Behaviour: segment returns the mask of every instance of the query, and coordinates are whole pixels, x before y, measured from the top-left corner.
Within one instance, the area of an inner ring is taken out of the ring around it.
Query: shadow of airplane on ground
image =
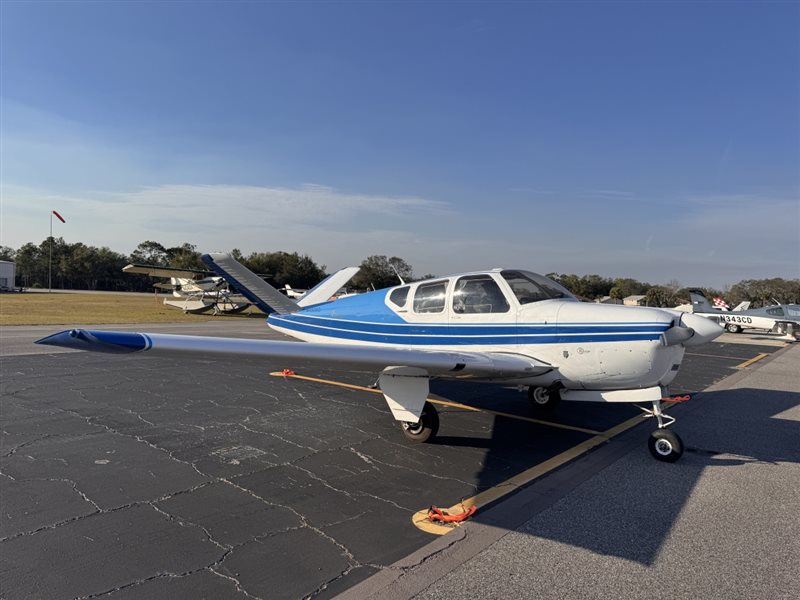
[[[800,414],[790,412],[800,406],[800,394],[759,389],[742,388],[722,391],[697,393],[691,402],[672,409],[678,421],[674,427],[684,439],[686,451],[681,460],[673,464],[659,462],[652,459],[645,445],[646,437],[655,426],[649,419],[612,443],[626,445],[612,457],[603,457],[610,451],[608,442],[564,467],[531,483],[546,496],[558,485],[560,492],[532,503],[536,510],[502,519],[488,509],[480,510],[471,520],[511,529],[519,527],[530,535],[584,548],[596,553],[619,557],[646,565],[653,564],[700,479],[708,469],[741,468],[755,464],[768,464],[780,469],[782,463],[800,463]],[[486,448],[486,453],[478,480],[478,490],[486,489],[501,483],[503,474],[519,472],[540,460],[541,447],[569,447],[590,438],[590,434],[552,429],[509,417],[495,416],[492,433],[488,437],[440,436],[435,442],[452,446]],[[576,423],[602,430],[637,413],[633,406],[605,406],[563,402],[552,420],[563,423]],[[499,411],[513,398],[497,390],[469,398],[468,404],[475,406],[485,404]],[[617,459],[630,450],[634,451],[623,466]],[[536,519],[535,513],[548,510],[548,519]],[[574,490],[571,501],[565,504],[559,500]],[[517,413],[524,407],[514,391],[516,395]],[[602,469],[603,479],[590,480]],[[463,398],[466,390],[459,389],[456,397]],[[573,465],[576,474],[570,478],[568,471]],[[443,396],[456,390],[446,387]]]

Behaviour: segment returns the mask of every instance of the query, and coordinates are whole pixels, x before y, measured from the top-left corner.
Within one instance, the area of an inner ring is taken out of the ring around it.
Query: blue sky
[[[203,251],[299,251],[334,269],[372,254],[402,255],[420,275],[513,265],[534,270],[635,277],[641,280],[721,287],[749,277],[800,277],[800,4],[794,2],[416,3],[412,2],[194,3],[183,2],[23,3],[0,3],[2,55],[0,59],[1,244],[15,247],[47,237],[51,208],[66,216],[67,224],[54,223],[55,235],[128,253],[147,238],[169,245],[191,242]]]

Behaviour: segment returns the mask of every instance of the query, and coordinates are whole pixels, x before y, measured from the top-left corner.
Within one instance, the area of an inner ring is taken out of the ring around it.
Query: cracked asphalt
[[[505,480],[584,441],[589,435],[478,412],[441,408],[441,433],[436,444],[409,445],[393,422],[381,396],[322,384],[269,376],[269,372],[289,366],[299,373],[362,385],[374,383],[375,373],[355,370],[346,372],[244,359],[124,357],[72,352],[32,353],[29,341],[58,328],[25,328],[27,338],[15,328],[3,328],[4,351],[0,357],[2,408],[0,417],[0,596],[5,599],[30,598],[330,598],[422,548],[433,538],[410,525],[411,514],[432,504],[447,506]],[[700,390],[728,375],[740,358],[777,349],[736,344],[714,344],[714,356],[689,356],[673,392]],[[435,383],[432,391],[440,397],[528,417],[527,402],[523,394],[497,386],[461,383]],[[560,411],[557,421],[602,431],[638,413],[633,406],[589,406]],[[210,326],[173,326],[175,332],[276,337],[262,323],[216,321]]]

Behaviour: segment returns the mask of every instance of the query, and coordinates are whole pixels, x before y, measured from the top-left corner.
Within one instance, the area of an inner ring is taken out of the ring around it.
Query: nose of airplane
[[[681,316],[681,324],[692,329],[694,333],[690,338],[682,342],[684,346],[696,346],[704,344],[711,341],[716,338],[724,332],[724,328],[716,322],[705,317],[689,313],[686,313]]]

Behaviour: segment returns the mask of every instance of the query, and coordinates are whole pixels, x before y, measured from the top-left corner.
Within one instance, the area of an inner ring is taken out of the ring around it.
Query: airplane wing
[[[91,351],[120,354],[143,352],[168,353],[209,353],[261,357],[283,361],[284,366],[291,360],[324,364],[355,364],[382,369],[392,366],[400,366],[424,369],[428,375],[515,377],[540,375],[554,369],[550,364],[520,354],[493,352],[434,351],[377,346],[367,346],[230,338],[75,329],[53,334],[35,343]]]
[[[126,273],[142,274],[154,277],[195,279],[202,279],[206,277],[212,277],[218,275],[210,271],[172,268],[153,265],[137,264],[127,264],[122,270]]]

